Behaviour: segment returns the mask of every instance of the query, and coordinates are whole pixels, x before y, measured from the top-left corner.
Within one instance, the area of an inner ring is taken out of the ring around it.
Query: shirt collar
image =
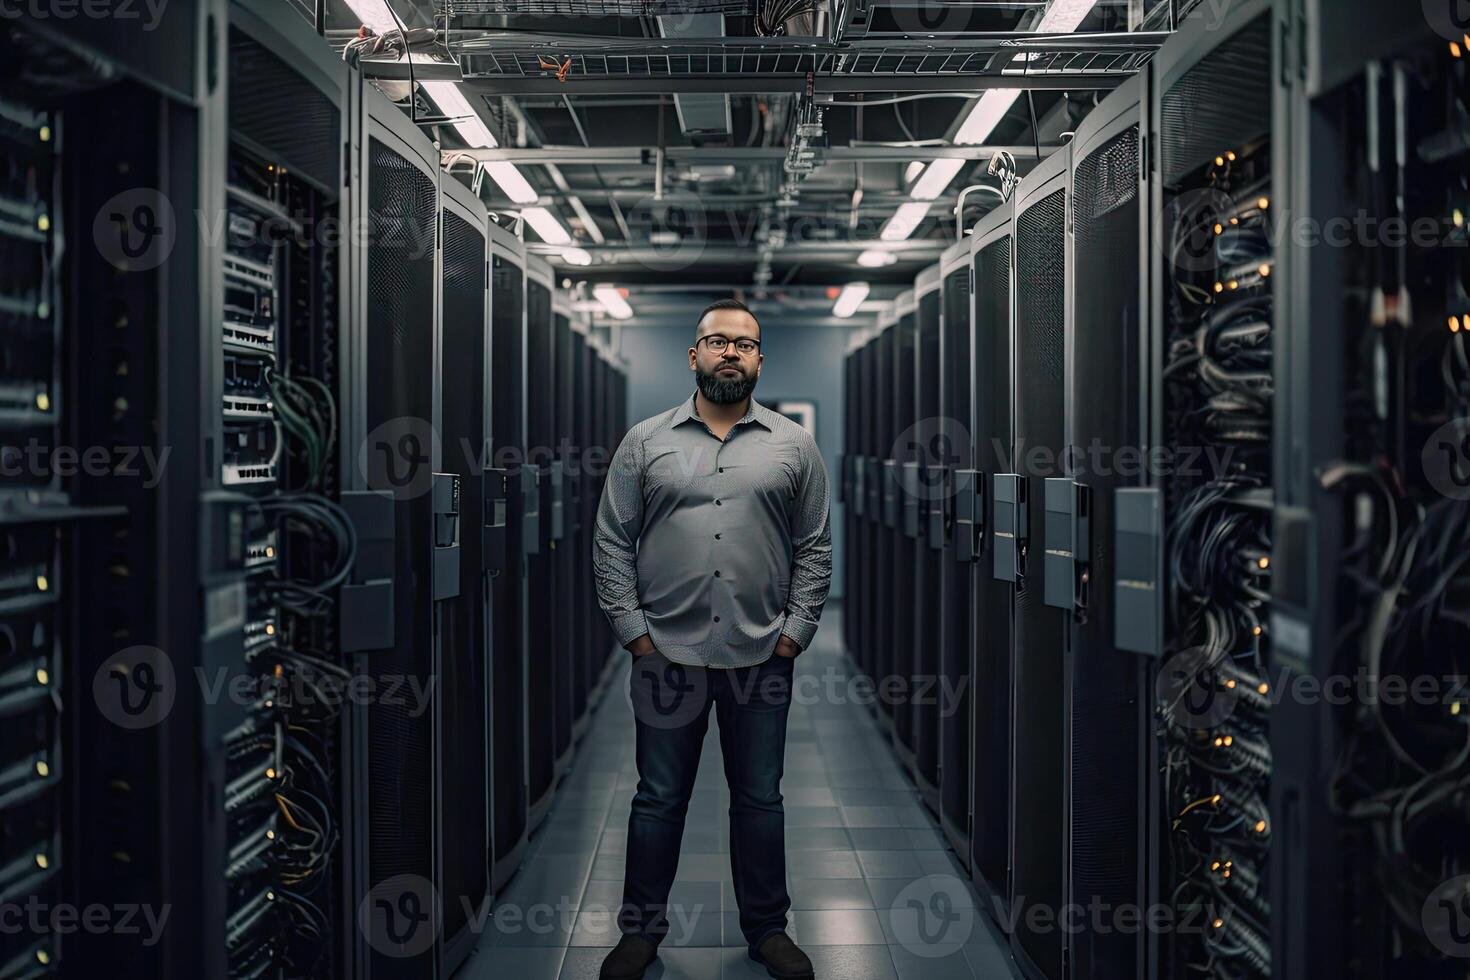
[[[774,431],[772,419],[774,413],[751,397],[747,412],[735,425],[737,426],[752,422],[760,425],[770,431]],[[692,395],[676,409],[671,425],[677,426],[691,420],[699,418],[695,409],[695,396]]]

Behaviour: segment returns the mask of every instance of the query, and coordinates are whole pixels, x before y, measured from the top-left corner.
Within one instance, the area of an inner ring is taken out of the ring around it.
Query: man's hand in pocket
[[[794,641],[784,634],[779,637],[775,651],[775,655],[788,658],[793,658],[799,655],[801,651],[801,647]]]
[[[632,653],[635,658],[642,657],[657,651],[656,650],[649,634],[645,633],[628,644],[627,649]]]

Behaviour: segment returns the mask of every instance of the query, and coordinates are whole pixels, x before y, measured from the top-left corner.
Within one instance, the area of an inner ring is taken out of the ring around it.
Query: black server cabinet
[[[845,544],[843,561],[840,571],[843,597],[841,623],[844,646],[857,664],[861,662],[856,655],[857,575],[860,560],[857,539],[860,507],[855,507],[854,488],[859,432],[859,415],[857,374],[858,362],[857,343],[849,344],[843,360],[844,411],[843,418],[843,445],[840,466],[838,502],[843,508],[842,525]]]
[[[912,487],[906,484],[909,473],[916,472],[917,454],[907,439],[916,420],[917,345],[916,341],[917,303],[913,290],[902,292],[896,302],[896,321],[887,333],[889,340],[880,369],[887,379],[887,426],[880,446],[885,458],[884,519],[886,542],[887,583],[879,595],[891,596],[883,668],[878,677],[893,677],[896,685],[910,682],[913,675],[913,647],[917,597],[914,578],[917,548],[916,511],[909,506],[911,501],[916,505]],[[911,703],[906,695],[878,699],[891,722],[893,747],[912,773],[915,761]]]
[[[488,225],[490,249],[491,330],[490,433],[494,479],[488,483],[486,538],[489,586],[491,718],[493,770],[492,891],[499,893],[521,862],[528,834],[527,761],[527,699],[525,685],[523,519],[526,497],[523,488],[525,371],[524,348],[526,289],[524,244],[504,228]]]
[[[1463,595],[1470,516],[1470,456],[1465,452],[1470,381],[1465,336],[1470,325],[1463,196],[1470,164],[1455,133],[1465,110],[1464,30],[1450,5],[1425,6],[1423,20],[1390,7],[1324,12],[1309,3],[1310,19],[1277,17],[1279,88],[1275,116],[1278,201],[1294,225],[1324,229],[1322,241],[1284,235],[1277,253],[1276,296],[1283,328],[1276,352],[1274,569],[1270,625],[1279,691],[1319,690],[1317,697],[1281,697],[1272,707],[1271,863],[1271,963],[1277,975],[1442,978],[1465,973],[1466,818],[1457,790],[1466,779],[1464,682],[1467,641]],[[1345,218],[1359,230],[1327,241],[1325,229]],[[1426,685],[1419,696],[1390,694],[1393,683]],[[1422,234],[1397,238],[1382,233],[1396,221]]]
[[[1116,631],[1118,647],[1161,657],[1154,694],[1157,764],[1149,854],[1157,860],[1153,897],[1206,922],[1202,930],[1150,933],[1149,972],[1167,976],[1221,968],[1243,978],[1277,974],[1270,961],[1272,824],[1270,817],[1272,676],[1269,595],[1274,577],[1271,530],[1275,248],[1278,234],[1273,166],[1272,91],[1278,80],[1273,4],[1261,0],[1236,5],[1221,17],[1194,13],[1151,61],[1148,142],[1150,221],[1160,245],[1146,252],[1156,271],[1150,281],[1149,445],[1161,448],[1166,466],[1146,488],[1118,494],[1117,554],[1132,560],[1113,588],[1120,624],[1147,626]]]
[[[876,516],[873,531],[871,555],[876,569],[871,597],[874,629],[871,674],[877,684],[896,673],[893,637],[900,614],[900,603],[892,599],[897,577],[894,568],[897,556],[894,538],[896,522],[896,488],[895,463],[891,456],[894,437],[897,431],[894,426],[896,372],[893,366],[896,359],[901,304],[912,310],[912,293],[902,295],[886,316],[880,316],[878,336],[870,369],[874,392],[873,459],[871,466],[876,476],[873,503]],[[875,699],[878,723],[892,736],[895,705],[881,695]]]
[[[445,469],[459,478],[458,528],[446,539],[459,541],[458,568],[451,571],[452,588],[438,587],[441,647],[438,698],[442,704],[440,743],[444,763],[438,770],[443,814],[439,850],[443,876],[444,970],[453,971],[471,951],[478,935],[470,926],[482,910],[490,893],[490,788],[496,763],[489,749],[489,670],[491,653],[485,572],[486,484],[498,475],[485,469],[488,435],[489,313],[490,291],[485,208],[469,188],[455,180],[442,181],[442,429]]]
[[[860,670],[868,677],[877,679],[880,653],[883,646],[881,628],[884,604],[877,601],[879,583],[883,575],[880,546],[881,511],[880,454],[877,449],[880,405],[882,388],[877,376],[876,366],[881,356],[882,334],[892,320],[887,310],[879,314],[875,328],[858,351],[858,389],[862,394],[859,411],[860,435],[857,484],[855,488],[862,517],[858,533],[860,551],[857,634],[854,638]]]
[[[588,500],[592,478],[588,455],[592,406],[590,382],[592,353],[583,324],[572,319],[569,334],[572,364],[570,373],[572,416],[567,438],[570,449],[568,464],[569,488],[567,498],[571,542],[567,549],[573,576],[572,589],[573,629],[572,652],[577,678],[573,694],[574,739],[579,742],[589,728],[595,688],[599,677],[598,665],[594,660],[593,632],[598,614],[589,558],[592,525],[589,521]]]
[[[572,461],[566,456],[565,443],[573,430],[574,413],[573,390],[574,357],[569,303],[559,294],[553,300],[551,395],[554,403],[549,508],[548,558],[552,566],[557,620],[554,653],[556,668],[554,699],[555,718],[553,752],[558,777],[569,767],[574,743],[577,693],[581,685],[581,670],[575,662],[577,625],[581,610],[577,607],[576,574],[583,563],[581,553],[576,550],[570,510]]]
[[[937,683],[934,688],[937,717],[940,824],[963,866],[970,867],[971,733],[971,663],[975,551],[972,477],[976,456],[972,414],[973,372],[970,241],[964,240],[947,249],[942,257],[942,328],[940,338],[940,426],[929,435],[930,470],[924,481],[929,508],[924,539],[938,557],[941,610]],[[961,522],[955,506],[963,494],[968,505]]]
[[[942,309],[941,270],[937,263],[921,271],[915,281],[914,372],[914,416],[900,435],[902,506],[903,535],[913,563],[901,566],[913,580],[913,628],[908,637],[909,652],[906,667],[906,692],[897,710],[912,754],[911,774],[925,803],[937,813],[940,809],[938,786],[938,705],[933,691],[939,675],[942,555],[929,533],[929,511],[942,505],[942,485],[934,487],[929,484],[935,467],[943,464],[940,349]]]
[[[1145,907],[1144,870],[1152,706],[1151,661],[1114,645],[1119,614],[1113,590],[1132,596],[1137,581],[1124,573],[1135,556],[1113,554],[1119,495],[1126,500],[1142,483],[1148,394],[1143,304],[1152,263],[1143,262],[1146,233],[1146,187],[1141,184],[1145,71],[1122,83],[1083,120],[1073,140],[1067,270],[1066,369],[1066,444],[1070,452],[1065,473],[1046,482],[1044,559],[1049,572],[1047,601],[1070,619],[1065,657],[1067,729],[1066,800],[1067,904],[1085,908]],[[1072,977],[1142,976],[1142,934],[1087,917],[1068,938]]]
[[[200,549],[203,411],[209,400],[199,325],[218,298],[218,281],[200,237],[179,235],[163,205],[182,215],[219,206],[218,147],[206,134],[221,123],[223,90],[202,91],[190,70],[205,9],[187,2],[169,9],[159,32],[190,40],[157,71],[184,68],[182,89],[161,92],[119,71],[117,47],[96,58],[73,47],[96,36],[100,21],[33,19],[16,9],[0,28],[7,64],[0,90],[6,108],[0,126],[0,194],[7,202],[0,243],[5,409],[0,419],[0,537],[7,551],[7,586],[0,613],[0,890],[11,913],[35,899],[47,905],[175,903],[170,932],[154,947],[117,931],[57,933],[8,928],[0,938],[0,976],[91,975],[109,969],[157,976],[170,959],[223,976],[223,823],[212,784],[201,778],[198,757],[208,751],[213,772],[221,765],[218,739],[206,739],[199,700],[179,696],[200,645]],[[65,448],[110,452],[105,467],[61,455]],[[177,820],[199,831],[189,842],[170,839],[164,823]],[[166,699],[140,685],[123,686],[140,677],[172,686]],[[94,229],[111,214],[140,221]],[[99,166],[88,146],[106,146],[108,166]],[[117,41],[141,41],[140,30],[121,28]],[[222,577],[225,589],[238,589],[238,567]],[[197,840],[208,840],[207,860],[200,862]]]
[[[360,383],[361,466],[367,490],[392,497],[393,576],[391,644],[359,657],[359,670],[380,690],[414,681],[425,687],[441,674],[435,608],[438,512],[453,500],[452,482],[441,478],[439,379],[439,154],[402,111],[373,88],[361,84],[361,182],[370,226],[382,231],[368,240],[361,266]],[[365,930],[369,973],[376,978],[422,976],[436,968],[438,942],[421,943],[421,929],[442,935],[440,912],[433,897],[442,882],[436,847],[443,816],[436,792],[441,764],[438,697],[430,710],[416,712],[410,700],[382,698],[366,706],[359,764],[364,783],[358,794],[362,874],[353,908],[376,908]],[[404,943],[394,943],[407,926],[390,915],[410,894],[431,916],[410,929],[414,934]]]
[[[1012,716],[1013,583],[993,574],[996,551],[995,501],[991,492],[995,475],[1014,472],[1012,381],[1014,338],[1014,204],[1005,201],[979,221],[971,238],[971,266],[974,278],[971,337],[974,393],[970,426],[978,450],[973,471],[957,475],[956,487],[970,486],[971,493],[956,497],[956,536],[961,556],[971,539],[977,568],[973,579],[974,637],[971,658],[973,732],[971,778],[971,863],[973,879],[992,901],[987,906],[1005,908],[1010,901],[1013,735]]]
[[[1015,473],[996,475],[992,482],[995,506],[996,574],[1014,580],[1014,745],[1013,894],[1028,905],[1061,908],[1064,896],[1063,807],[1064,766],[1063,637],[1065,619],[1044,601],[1055,570],[1047,564],[1041,543],[1046,520],[1045,487],[1063,453],[1065,434],[1064,404],[1065,232],[1069,153],[1065,146],[1048,157],[1019,184],[1015,193],[1015,322],[1014,397]],[[1023,968],[1033,975],[1060,980],[1064,970],[1063,933],[1057,928],[1037,928],[1021,909],[1012,948]]]
[[[551,517],[556,473],[549,456],[555,444],[555,353],[552,299],[554,280],[550,263],[533,255],[527,257],[525,351],[525,424],[527,451],[523,486],[529,498],[523,512],[526,577],[524,650],[526,658],[526,707],[529,827],[534,831],[549,809],[556,781],[557,701],[558,676],[562,668],[555,654],[562,625],[559,621]]]

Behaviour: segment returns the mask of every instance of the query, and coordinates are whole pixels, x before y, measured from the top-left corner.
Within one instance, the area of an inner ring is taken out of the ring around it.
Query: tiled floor
[[[863,705],[847,694],[849,677],[834,614],[798,661],[783,787],[792,913],[790,933],[810,956],[820,980],[854,980],[980,978],[1009,980],[1013,969],[1004,942],[975,895]],[[619,938],[614,916],[621,899],[629,804],[636,785],[632,710],[627,700],[625,668],[604,699],[547,820],[535,835],[525,863],[497,903],[475,953],[456,977],[464,980],[595,978],[602,959]],[[749,960],[738,926],[728,855],[728,804],[715,719],[712,715],[688,818],[669,918],[672,927],[648,980],[760,980],[766,972]]]

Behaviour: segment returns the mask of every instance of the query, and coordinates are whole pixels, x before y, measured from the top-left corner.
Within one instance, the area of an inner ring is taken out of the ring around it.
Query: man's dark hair
[[[725,298],[714,301],[702,310],[696,322],[696,340],[699,340],[699,326],[710,312],[721,310],[738,310],[750,315],[757,324],[758,331],[760,331],[760,324],[754,313],[742,302],[733,298]]]

